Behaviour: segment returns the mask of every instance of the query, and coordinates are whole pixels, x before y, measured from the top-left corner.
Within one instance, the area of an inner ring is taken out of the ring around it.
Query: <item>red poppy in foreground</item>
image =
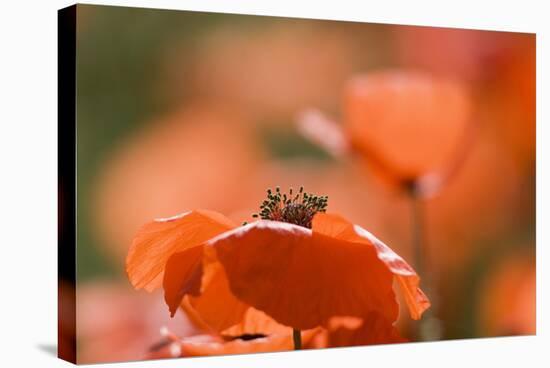
[[[179,357],[223,355],[283,351],[294,349],[292,328],[278,324],[272,319],[263,313],[253,308],[248,308],[240,323],[217,334],[207,332],[193,336],[181,338],[167,330],[163,331],[164,339],[153,347],[149,353],[150,357],[162,358]],[[320,329],[312,329],[300,333],[305,348],[310,348],[312,339],[320,333]]]
[[[127,273],[134,287],[151,290],[162,285],[165,291],[165,300],[173,316],[180,306],[194,319],[210,330],[220,333],[242,323],[250,307],[263,312],[278,324],[292,328],[294,333],[328,325],[331,318],[342,316],[364,319],[374,314],[388,321],[388,329],[397,320],[399,308],[392,285],[397,280],[404,295],[412,318],[419,319],[430,303],[419,287],[419,277],[405,261],[369,232],[337,215],[325,213],[327,198],[310,195],[300,190],[298,194],[282,194],[278,190],[274,193],[268,190],[268,198],[262,205],[261,220],[238,227],[220,213],[203,210],[192,211],[172,218],[157,220],[145,225],[137,234],[127,257]]]
[[[227,355],[236,354],[287,351],[294,349],[293,334],[292,329],[278,324],[264,314],[252,308],[249,308],[242,323],[218,335],[205,333],[181,338],[166,329],[162,330],[163,339],[151,348],[146,358],[151,359],[202,356]],[[333,317],[325,328],[317,328],[301,332],[304,349],[398,343],[406,342],[407,340],[401,337],[395,327],[388,321],[373,313],[363,319],[354,317]]]

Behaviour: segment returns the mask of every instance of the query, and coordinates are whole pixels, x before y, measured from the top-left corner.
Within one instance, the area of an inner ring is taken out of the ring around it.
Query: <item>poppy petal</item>
[[[162,285],[163,271],[167,260],[172,254],[200,244],[223,232],[235,227],[233,223],[223,215],[212,211],[202,210],[195,210],[171,218],[155,220],[143,226],[135,236],[126,259],[126,272],[133,286],[137,289],[145,288],[147,291],[151,291]]]
[[[196,246],[172,255],[166,263],[163,281],[163,285],[166,304],[169,306],[171,317],[173,317],[181,303],[181,301],[185,295],[200,295],[203,272],[202,260],[203,260],[203,246]]]
[[[350,145],[341,127],[337,123],[332,121],[321,112],[317,110],[311,109],[302,112],[298,117],[298,128],[301,134],[309,140],[323,148],[329,153],[335,157],[341,157],[350,152]]]
[[[419,319],[424,311],[431,306],[427,297],[419,287],[420,278],[412,268],[398,255],[381,241],[369,232],[357,225],[351,223],[340,216],[333,214],[318,213],[314,218],[312,224],[313,232],[322,234],[339,239],[357,243],[368,244],[374,247],[377,253],[378,257],[395,276],[400,286],[409,309],[410,314],[413,319]]]
[[[231,293],[225,273],[223,269],[219,263],[205,260],[203,266],[205,271],[202,281],[202,290],[199,296],[187,295],[181,302],[181,306],[194,323],[203,329],[218,332],[240,323],[249,306],[240,301]]]
[[[268,352],[289,351],[294,349],[294,345],[291,332],[284,334],[273,334],[268,336],[249,339],[237,338],[222,339],[218,336],[200,335],[182,339],[180,343],[181,347],[182,356],[203,356],[224,355],[254,353]],[[301,332],[303,345],[307,345],[317,332],[318,334],[318,328]]]
[[[269,352],[286,351],[293,350],[293,341],[291,335],[276,335],[274,336],[258,338],[246,341],[241,339],[235,339],[231,341],[221,341],[216,338],[211,338],[209,342],[207,339],[183,339],[181,343],[182,356],[206,356],[225,355]]]
[[[214,249],[218,259],[224,268],[233,294],[246,303],[266,313],[282,324],[303,330],[309,329],[323,324],[329,318],[335,315],[363,316],[369,310],[377,310],[391,320],[396,320],[398,312],[398,306],[392,287],[392,274],[384,264],[380,261],[374,248],[314,233],[310,229],[286,223],[262,220],[227,232],[208,242],[205,247]]]
[[[255,335],[262,334],[266,335],[281,334],[285,334],[289,335],[293,333],[290,327],[279,324],[274,320],[263,312],[249,306],[240,323],[222,331],[222,335],[227,336]]]
[[[328,332],[328,347],[358,346],[365,345],[386,344],[406,342],[407,340],[401,337],[397,329],[389,320],[377,313],[371,312],[365,318],[347,317],[334,317],[330,320],[327,328]]]

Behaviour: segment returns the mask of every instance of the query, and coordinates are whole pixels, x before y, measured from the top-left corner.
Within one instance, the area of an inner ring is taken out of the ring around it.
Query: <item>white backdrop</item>
[[[57,291],[57,90],[57,9],[70,5],[69,1],[13,1],[2,1],[0,31],[0,107],[0,232],[0,367],[56,367],[70,365],[55,358]],[[537,336],[352,348],[317,351],[164,361],[128,363],[120,365],[130,367],[280,367],[337,367],[380,367],[404,365],[433,367],[496,366],[510,367],[527,366],[549,366],[548,284],[548,259],[549,227],[543,224],[549,216],[548,190],[550,183],[548,171],[549,147],[549,108],[542,103],[550,100],[548,79],[550,62],[548,10],[544,9],[545,1],[490,1],[386,0],[373,2],[340,0],[331,2],[271,0],[267,1],[162,0],[156,1],[119,0],[91,2],[101,4],[305,17],[310,18],[355,20],[359,21],[515,31],[537,32],[537,218],[542,220],[537,229]]]

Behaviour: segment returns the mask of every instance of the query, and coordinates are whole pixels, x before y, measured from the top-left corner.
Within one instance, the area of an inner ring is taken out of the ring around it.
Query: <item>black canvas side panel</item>
[[[76,5],[58,10],[58,357],[76,364],[76,295],[75,291],[76,277],[76,172],[75,164],[76,158],[76,61]]]

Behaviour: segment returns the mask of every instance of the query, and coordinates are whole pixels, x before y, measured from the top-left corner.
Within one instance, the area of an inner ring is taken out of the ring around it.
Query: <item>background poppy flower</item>
[[[536,334],[536,271],[534,254],[520,248],[511,253],[491,267],[484,280],[480,283],[478,291],[479,297],[479,305],[477,318],[481,321],[479,325],[482,333],[487,336],[516,335],[531,335]]]
[[[421,176],[444,169],[455,157],[464,138],[469,116],[469,101],[463,87],[458,82],[434,77],[418,71],[395,71],[384,71],[357,76],[351,79],[346,87],[344,101],[344,128],[354,147],[367,157],[371,156],[385,170],[389,171],[395,178],[406,181],[414,180]]]
[[[470,109],[470,103],[464,86],[459,81],[435,77],[429,74],[414,70],[385,70],[377,72],[356,75],[349,80],[344,90],[342,123],[340,127],[318,113],[312,112],[302,115],[299,123],[303,132],[328,148],[330,152],[356,152],[375,170],[391,181],[399,183],[411,183],[428,174],[446,175],[448,167],[454,165],[461,148],[467,138]]]
[[[76,316],[77,327],[77,357],[80,364],[102,363],[106,360],[113,361],[124,361],[150,358],[147,353],[151,346],[157,344],[159,331],[164,327],[169,329],[182,337],[194,335],[201,332],[189,320],[184,314],[179,315],[172,319],[165,313],[166,307],[162,302],[160,294],[136,293],[127,283],[115,284],[102,281],[79,286],[76,299],[78,312]]]

